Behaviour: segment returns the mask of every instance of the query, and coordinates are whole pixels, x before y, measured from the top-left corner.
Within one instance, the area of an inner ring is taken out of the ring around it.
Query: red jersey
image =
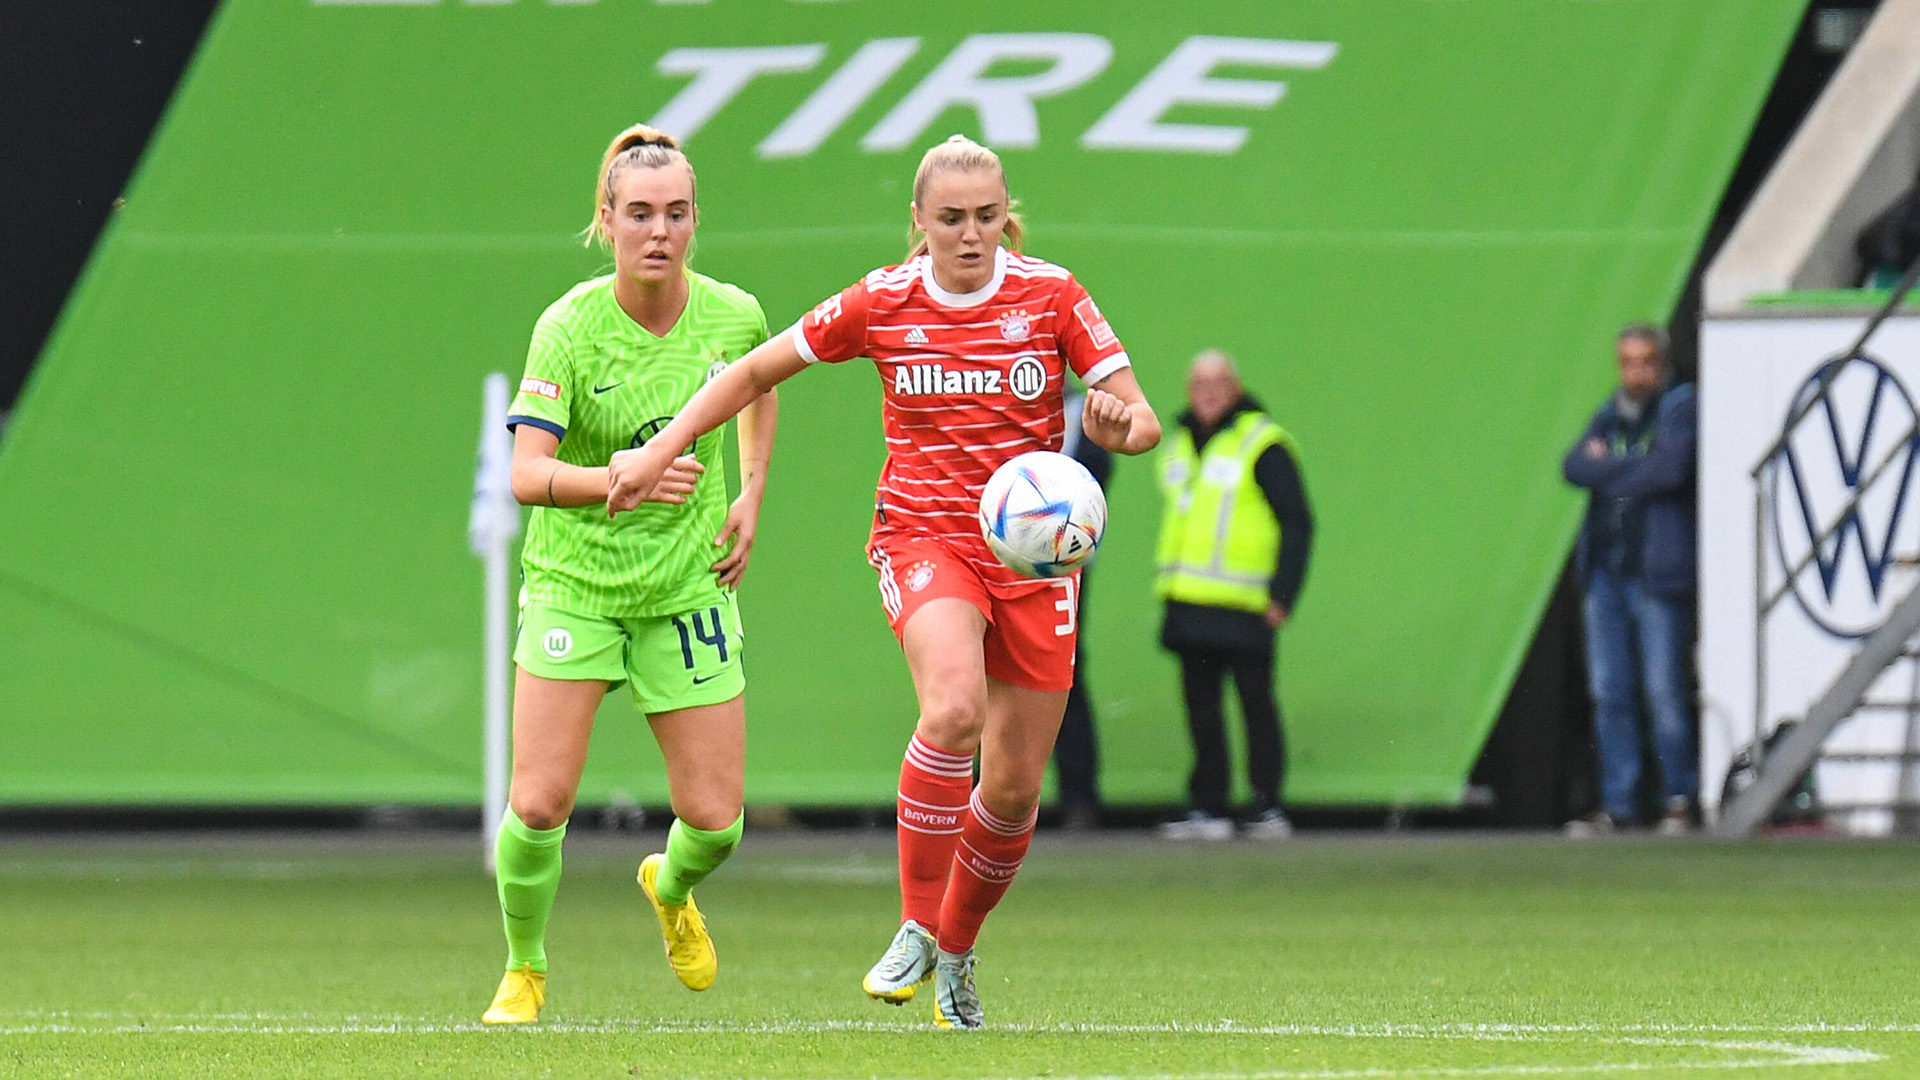
[[[863,356],[872,359],[883,386],[883,417],[888,456],[877,487],[874,538],[898,532],[931,533],[968,561],[987,585],[1001,595],[1047,584],[1018,576],[994,558],[981,536],[977,518],[980,493],[997,466],[1026,451],[1061,449],[1065,427],[1063,400],[1067,367],[1090,386],[1131,363],[1122,345],[1084,288],[1060,266],[996,248],[993,277],[980,289],[961,295],[938,286],[928,255],[876,271],[817,306],[792,328],[795,347],[808,362],[840,362]]]

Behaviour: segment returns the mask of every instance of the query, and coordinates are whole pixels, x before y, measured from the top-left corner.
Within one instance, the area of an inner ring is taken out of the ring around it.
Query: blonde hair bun
[[[644,124],[632,124],[615,136],[603,156],[598,176],[593,216],[582,235],[588,247],[598,242],[605,245],[607,238],[599,220],[599,208],[612,205],[614,179],[619,170],[629,167],[661,168],[679,162],[685,163],[691,180],[697,185],[692,165],[681,149],[679,141],[675,136]]]

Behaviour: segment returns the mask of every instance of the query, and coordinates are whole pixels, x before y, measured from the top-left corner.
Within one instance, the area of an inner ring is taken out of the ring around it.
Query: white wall
[[[1755,565],[1769,591],[1786,581],[1786,566],[1809,550],[1803,503],[1821,528],[1836,520],[1861,476],[1849,474],[1857,457],[1862,474],[1892,451],[1895,463],[1860,503],[1861,529],[1822,553],[1833,569],[1829,584],[1813,566],[1796,578],[1796,591],[1776,606],[1765,627],[1765,727],[1802,715],[1853,654],[1853,641],[1834,631],[1863,633],[1920,582],[1920,567],[1889,561],[1877,591],[1870,581],[1868,557],[1887,548],[1908,559],[1920,553],[1920,458],[1903,438],[1920,404],[1920,318],[1891,319],[1879,329],[1865,351],[1883,367],[1851,362],[1835,384],[1832,413],[1818,406],[1796,428],[1791,444],[1800,484],[1781,458],[1762,473],[1761,508],[1766,546],[1756,565],[1755,540],[1756,498],[1749,471],[1781,433],[1790,409],[1824,362],[1848,348],[1865,323],[1863,315],[1709,319],[1702,329],[1700,450],[1702,757],[1703,801],[1714,810],[1731,754],[1753,738],[1756,694]],[[1848,802],[1890,798],[1897,789],[1920,797],[1920,779],[1896,764],[1827,763],[1816,773],[1823,800]],[[1828,744],[1828,750],[1884,750],[1916,745],[1913,718],[1902,712],[1862,712],[1842,725]],[[1868,701],[1920,698],[1920,662],[1897,662],[1868,695]],[[1887,832],[1893,816],[1878,811],[1840,815],[1837,824],[1860,833]]]

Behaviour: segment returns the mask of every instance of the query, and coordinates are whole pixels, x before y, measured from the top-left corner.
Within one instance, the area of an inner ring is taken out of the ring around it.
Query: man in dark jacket
[[[1685,832],[1690,826],[1699,791],[1696,738],[1686,663],[1692,640],[1696,561],[1695,500],[1696,395],[1692,384],[1668,387],[1665,334],[1653,327],[1634,323],[1621,331],[1616,340],[1621,382],[1565,457],[1563,471],[1568,482],[1589,491],[1589,505],[1578,543],[1576,568],[1585,588],[1584,617],[1590,686],[1595,705],[1595,733],[1601,761],[1602,810],[1569,826],[1574,833],[1602,831],[1636,818],[1643,750],[1636,705],[1643,691],[1650,705],[1653,740],[1662,775],[1663,833]]]
[[[1229,767],[1222,714],[1224,679],[1231,672],[1240,697],[1246,729],[1253,805],[1242,830],[1256,840],[1290,836],[1292,826],[1280,809],[1286,754],[1273,678],[1277,633],[1290,619],[1305,576],[1314,526],[1300,472],[1297,444],[1244,390],[1229,356],[1210,349],[1196,357],[1187,380],[1190,406],[1162,447],[1158,465],[1165,504],[1157,560],[1156,592],[1166,602],[1161,641],[1180,658],[1184,698],[1196,757],[1189,782],[1190,812],[1162,829],[1173,839],[1227,839],[1234,831],[1228,812]]]

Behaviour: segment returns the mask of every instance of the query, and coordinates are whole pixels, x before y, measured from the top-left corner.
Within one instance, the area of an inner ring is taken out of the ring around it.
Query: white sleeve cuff
[[[802,329],[802,320],[793,324],[790,331],[796,350],[805,362],[809,364],[819,363],[820,359],[809,344]]]
[[[1127,353],[1122,351],[1098,363],[1086,372],[1083,378],[1084,383],[1091,388],[1118,370],[1130,367],[1130,359]]]

